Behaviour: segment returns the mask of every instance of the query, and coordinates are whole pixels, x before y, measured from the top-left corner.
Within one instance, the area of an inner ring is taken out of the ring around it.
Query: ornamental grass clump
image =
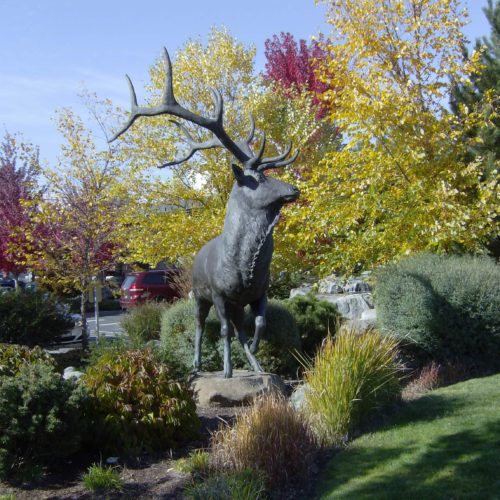
[[[300,481],[308,474],[312,454],[316,447],[314,437],[310,428],[305,420],[282,396],[271,394],[258,399],[253,405],[237,416],[233,427],[224,427],[212,435],[212,456],[214,468],[219,471],[242,471],[255,468],[265,475],[268,485],[272,488],[286,485]]]
[[[335,337],[327,337],[312,363],[305,363],[305,379],[309,387],[305,397],[305,412],[320,443],[330,446],[344,443],[355,428],[375,410],[384,404],[399,397],[400,393],[399,375],[401,368],[398,358],[398,343],[393,337],[385,336],[372,329],[360,334],[352,327],[342,326]]]

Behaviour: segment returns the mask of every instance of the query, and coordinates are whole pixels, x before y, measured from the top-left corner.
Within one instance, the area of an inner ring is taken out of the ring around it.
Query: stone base
[[[285,386],[280,377],[274,374],[266,373],[257,373],[245,370],[233,370],[233,377],[229,379],[224,379],[223,372],[209,373],[199,373],[192,378],[190,384],[195,394],[195,399],[199,407],[226,407],[248,405],[258,396],[272,392],[277,392],[285,394]]]

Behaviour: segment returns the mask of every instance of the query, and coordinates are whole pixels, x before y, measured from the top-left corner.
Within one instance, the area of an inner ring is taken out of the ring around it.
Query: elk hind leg
[[[211,307],[211,303],[203,299],[196,299],[195,308],[196,331],[195,332],[195,349],[193,365],[195,373],[201,369],[201,348],[202,340],[205,324],[205,322]]]
[[[224,378],[232,378],[231,342],[231,338],[233,334],[233,326],[230,320],[230,313],[231,313],[229,304],[226,304],[221,297],[214,297],[214,303],[221,326],[221,336],[224,347]]]

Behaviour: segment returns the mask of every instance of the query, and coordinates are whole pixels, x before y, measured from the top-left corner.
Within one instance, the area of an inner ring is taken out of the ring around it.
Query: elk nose
[[[297,200],[300,194],[300,190],[294,186],[291,186],[289,192],[290,193],[286,196],[285,197],[285,201],[290,202]]]

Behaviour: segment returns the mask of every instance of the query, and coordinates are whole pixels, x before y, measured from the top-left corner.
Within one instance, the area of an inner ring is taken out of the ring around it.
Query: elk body
[[[190,146],[188,153],[182,158],[165,163],[162,167],[178,164],[189,159],[196,151],[216,147],[224,147],[241,163],[241,167],[233,163],[232,170],[235,180],[228,202],[223,232],[204,246],[195,257],[193,269],[193,289],[196,305],[195,310],[196,322],[194,368],[197,372],[201,367],[201,343],[206,318],[213,305],[221,324],[221,334],[224,344],[224,378],[232,377],[231,338],[235,334],[243,347],[249,362],[255,371],[261,372],[262,368],[255,357],[265,325],[269,271],[273,250],[273,230],[279,218],[280,211],[284,204],[294,201],[299,197],[299,190],[290,184],[264,174],[266,170],[288,165],[296,159],[297,154],[287,159],[291,148],[291,144],[283,154],[270,158],[263,158],[265,143],[265,133],[259,152],[255,155],[249,146],[254,136],[253,120],[250,133],[245,141],[236,142],[231,139],[223,128],[223,101],[219,92],[211,88],[216,116],[209,118],[194,114],[179,104],[173,95],[171,62],[168,53],[164,49],[165,69],[165,86],[161,105],[154,107],[138,107],[134,88],[128,76],[132,102],[130,118],[124,127],[113,136],[112,141],[126,131],[138,117],[167,114],[182,118],[211,131],[214,136],[211,140],[199,143],[195,142],[187,129],[181,123],[171,120],[181,130]],[[250,346],[243,328],[244,309],[249,304],[255,317],[255,330]]]

